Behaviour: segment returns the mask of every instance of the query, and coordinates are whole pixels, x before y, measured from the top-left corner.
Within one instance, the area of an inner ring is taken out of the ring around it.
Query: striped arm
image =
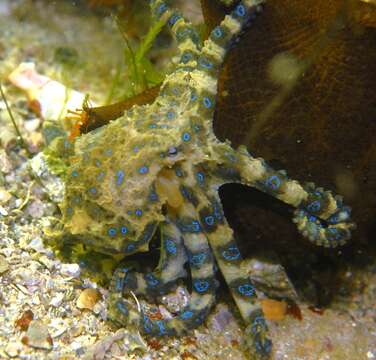
[[[245,184],[256,188],[284,202],[297,208],[294,219],[299,231],[312,242],[317,245],[333,248],[344,244],[351,236],[351,230],[356,226],[350,221],[351,209],[343,204],[341,196],[335,196],[329,191],[325,191],[321,188],[317,188],[312,184],[301,185],[298,181],[289,179],[285,171],[277,171],[271,168],[263,159],[257,158],[253,158],[243,146],[236,152],[227,146],[220,149],[219,156],[223,159],[224,163],[217,171],[217,176],[222,176],[223,182],[234,182],[236,177],[241,182]]]
[[[214,275],[214,260],[204,234],[200,232],[191,232],[184,230],[184,242],[189,258],[191,268],[192,282],[192,292],[189,300],[189,304],[176,316],[170,319],[162,320],[154,320],[143,314],[143,329],[145,333],[153,336],[174,335],[180,335],[191,329],[195,328],[203,323],[215,301],[215,291],[217,284]]]
[[[152,0],[150,3],[152,13],[157,19],[163,16],[168,16],[168,24],[171,30],[172,34],[178,45],[179,53],[181,57],[181,61],[180,62],[185,64],[196,58],[198,53],[200,50],[200,38],[197,31],[193,25],[174,9],[170,9],[164,0]]]
[[[120,268],[116,270],[113,276],[110,288],[109,315],[115,322],[125,325],[129,323],[130,318],[139,319],[139,312],[130,305],[124,300],[123,295],[132,290],[135,294],[153,298],[167,293],[176,287],[176,280],[186,276],[186,272],[184,268],[187,258],[180,232],[176,225],[170,221],[163,225],[161,244],[161,254],[159,264],[156,271],[144,274],[132,271],[127,268]]]
[[[200,219],[203,226],[211,247],[214,253],[216,261],[224,277],[243,319],[247,325],[246,331],[247,335],[246,339],[250,350],[255,350],[256,357],[261,358],[266,357],[271,353],[272,344],[270,340],[267,336],[267,326],[265,322],[260,304],[257,299],[255,288],[246,272],[242,268],[241,263],[243,259],[233,236],[233,231],[227,223],[221,206],[219,200],[213,192],[211,195],[211,206],[201,209],[200,214]]]

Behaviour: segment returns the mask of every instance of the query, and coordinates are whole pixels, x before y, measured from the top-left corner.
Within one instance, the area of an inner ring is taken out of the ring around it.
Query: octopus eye
[[[169,147],[167,153],[167,155],[171,157],[176,156],[178,152],[177,148],[172,146],[173,147]]]

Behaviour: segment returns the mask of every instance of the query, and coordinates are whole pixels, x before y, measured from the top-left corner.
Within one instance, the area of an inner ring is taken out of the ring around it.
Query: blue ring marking
[[[175,172],[176,176],[180,177],[184,175],[183,174],[180,168],[176,168]]]
[[[167,9],[167,7],[165,3],[161,3],[157,9],[157,15],[159,16],[163,14]]]
[[[95,187],[91,187],[90,189],[89,187],[89,191],[92,195],[96,195],[97,193],[97,189]]]
[[[192,58],[193,57],[191,53],[189,52],[184,52],[181,58],[181,62],[185,64],[185,63],[189,62]],[[192,98],[191,99],[192,101]]]
[[[73,170],[71,173],[71,176],[76,177],[78,177],[78,171],[77,170]]]
[[[215,217],[216,217],[218,221],[222,221],[223,219],[223,214],[220,207],[217,202],[214,202],[213,205],[213,213]]]
[[[149,200],[152,201],[156,201],[158,200],[158,196],[156,192],[154,191],[152,191],[149,195]]]
[[[252,323],[251,330],[254,334],[257,334],[259,331],[259,329],[257,328],[262,327],[264,329],[266,329],[266,325],[265,320],[262,316],[257,316]]]
[[[128,215],[132,215],[132,210],[128,210],[127,213]]]
[[[265,181],[265,185],[269,188],[273,189],[271,190],[276,190],[280,187],[282,182],[281,181],[277,175],[272,175]]]
[[[112,227],[108,229],[108,235],[113,237],[114,236],[115,236],[117,232],[116,228]]]
[[[193,129],[196,133],[200,131],[201,129],[202,128],[198,125],[196,123],[193,127]]]
[[[182,314],[181,312],[180,318],[184,320],[186,320],[192,318],[193,314],[193,312],[189,310],[184,311]]]
[[[122,292],[124,285],[124,283],[125,277],[121,277],[117,276],[115,282],[115,290],[118,292]]]
[[[108,156],[112,156],[113,152],[112,153],[112,149],[106,149],[105,154]]]
[[[213,34],[216,38],[221,38],[223,35],[223,31],[221,27],[220,26],[217,26],[215,29],[214,27]]]
[[[215,220],[214,216],[210,215],[206,217],[205,218],[205,223],[209,226],[210,226],[214,225],[215,221]]]
[[[317,217],[313,215],[309,215],[308,217],[307,215],[307,220],[312,223],[316,223],[318,219]]]
[[[237,260],[239,259],[241,255],[239,250],[236,245],[235,247],[233,244],[233,246],[229,246],[227,249],[222,252],[222,256],[227,260],[230,261]]]
[[[235,9],[235,14],[239,16],[240,17],[241,17],[245,16],[246,12],[246,10],[244,6],[245,5],[239,4]]]
[[[176,254],[177,250],[176,244],[175,244],[173,240],[169,239],[166,239],[165,242],[165,247],[167,252],[171,254]]]
[[[118,170],[116,174],[116,185],[120,186],[123,182],[125,174],[123,170]]]
[[[145,279],[150,286],[154,286],[158,285],[159,281],[152,273],[147,273],[149,274],[145,274]]]
[[[232,162],[236,162],[237,160],[236,156],[231,153],[227,152],[225,152],[225,156]]]
[[[128,233],[128,228],[125,226],[121,226],[120,230],[121,234],[125,235],[126,234]]]
[[[136,246],[133,244],[128,244],[127,247],[127,251],[130,252],[135,250]]]
[[[209,108],[207,109],[211,108],[212,104],[212,102],[209,97],[204,97],[203,101],[203,105],[207,108]]]
[[[139,217],[141,216],[143,212],[142,211],[141,209],[136,209],[135,211],[135,215]]]
[[[209,286],[209,282],[205,280],[195,280],[193,286],[194,284],[194,287],[197,292],[202,293],[208,290]]]
[[[139,151],[139,146],[134,146],[133,148],[133,152],[136,153]]]
[[[139,168],[139,172],[140,174],[144,174],[148,173],[149,169],[148,167],[144,165],[145,166],[143,166]]]
[[[321,204],[320,200],[315,200],[306,207],[309,212],[318,212],[321,208]]]
[[[166,117],[170,120],[172,120],[176,118],[176,113],[173,111],[171,110],[166,113]]]
[[[73,215],[73,208],[72,207],[68,207],[66,211],[67,216],[69,216]]]
[[[238,286],[238,292],[245,296],[254,296],[255,294],[255,288],[250,284],[245,284]]]
[[[204,58],[201,58],[199,62],[202,67],[209,70],[210,69],[213,67],[213,64],[208,60]]]
[[[199,184],[203,184],[205,180],[205,175],[201,172],[197,172],[196,174],[196,178]]]
[[[151,333],[152,329],[152,325],[153,325],[150,319],[144,314],[143,318],[144,324],[143,322],[143,327],[145,331],[145,332],[150,333]]]
[[[181,20],[181,16],[177,14],[175,14],[171,16],[168,22],[170,26],[173,26],[180,18]]]
[[[165,328],[165,322],[162,320],[156,320],[156,323],[159,328],[159,334],[157,335],[161,336],[167,333],[166,329]]]
[[[313,194],[321,198],[322,198],[324,194],[322,192],[318,191],[314,191],[314,193]]]
[[[95,165],[96,167],[100,167],[101,165],[101,164],[100,160],[96,159],[95,161]]]
[[[72,198],[73,203],[78,204],[81,202],[81,199],[79,195],[75,196],[74,196],[73,200]]]
[[[199,222],[194,220],[190,226],[192,230],[192,231],[196,232],[200,232],[201,231],[201,227],[199,223]]]
[[[183,132],[182,139],[183,141],[187,142],[191,139],[191,135],[187,132],[185,132],[184,134]]]
[[[157,128],[157,125],[153,123],[149,125],[149,128],[153,129]]]
[[[337,230],[339,229],[333,227],[329,228],[328,229],[329,235],[331,240],[333,240],[332,237],[334,237],[334,240],[340,240],[342,236],[341,237],[341,233]]]
[[[129,315],[129,311],[127,306],[125,305],[123,301],[120,300],[116,302],[116,307],[123,315],[127,316]]]
[[[207,254],[205,253],[200,253],[198,254],[192,255],[190,258],[190,263],[197,266],[202,265],[202,264],[205,260],[207,256]]]
[[[197,100],[197,94],[196,93],[192,91],[191,96],[191,101],[193,101]]]

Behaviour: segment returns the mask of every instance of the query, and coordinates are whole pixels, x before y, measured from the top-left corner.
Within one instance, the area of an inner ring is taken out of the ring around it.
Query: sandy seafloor
[[[43,230],[51,218],[59,214],[56,204],[51,200],[48,190],[36,181],[30,172],[27,154],[18,144],[3,101],[0,100],[0,352],[0,359],[189,359],[248,359],[242,351],[243,326],[232,303],[220,297],[207,322],[186,337],[157,340],[144,338],[134,329],[117,329],[106,321],[106,302],[107,290],[82,277],[77,264],[63,264],[43,243]],[[84,93],[89,92],[95,101],[102,102],[111,83],[111,74],[121,56],[120,37],[109,17],[104,18],[63,1],[0,0],[0,77],[9,102],[24,136],[34,156],[44,148],[41,130],[42,121],[28,109],[25,95],[5,79],[23,61],[35,62],[38,72],[60,81],[66,79],[71,87]],[[343,276],[352,277],[355,290],[350,297],[332,304],[322,312],[315,312],[308,309],[309,304],[299,303],[303,319],[287,315],[280,321],[268,322],[274,345],[273,359],[325,359],[358,360],[376,358],[376,262],[360,272],[353,268]],[[53,52],[58,46],[75,47],[84,66],[63,72],[54,61]],[[34,319],[30,324],[27,318],[32,314]],[[90,295],[95,297],[90,303]]]

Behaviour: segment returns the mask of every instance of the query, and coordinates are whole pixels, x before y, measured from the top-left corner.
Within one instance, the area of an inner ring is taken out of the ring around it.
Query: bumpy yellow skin
[[[233,149],[228,142],[222,143],[214,135],[212,125],[217,89],[218,73],[226,52],[234,38],[260,9],[260,0],[242,0],[212,33],[201,48],[194,28],[179,15],[171,10],[160,0],[150,1],[153,14],[157,16],[168,16],[168,22],[177,41],[181,58],[174,72],[166,77],[159,95],[152,104],[134,107],[118,119],[77,139],[74,144],[66,143],[72,154],[65,187],[65,198],[61,206],[65,233],[96,251],[108,254],[125,256],[138,252],[146,251],[157,226],[162,226],[161,257],[157,270],[150,273],[139,273],[123,268],[116,271],[112,281],[109,313],[111,318],[121,324],[137,321],[146,333],[154,335],[175,335],[191,329],[203,322],[215,301],[216,280],[214,271],[219,267],[247,326],[246,333],[255,357],[267,357],[271,351],[271,342],[267,337],[267,328],[256,294],[256,289],[241,266],[241,255],[223,213],[217,189],[224,183],[238,182],[254,187],[298,208],[294,220],[301,232],[316,244],[331,247],[342,244],[349,238],[352,225],[349,221],[350,209],[344,206],[340,198],[311,184],[302,186],[297,181],[289,179],[284,171],[275,171],[260,158],[254,158],[243,148]],[[153,320],[128,302],[123,296],[131,291],[138,295],[153,297],[167,293],[176,286],[177,279],[186,276],[185,265],[188,261],[191,275],[192,291],[189,303],[177,316],[167,320]]]

